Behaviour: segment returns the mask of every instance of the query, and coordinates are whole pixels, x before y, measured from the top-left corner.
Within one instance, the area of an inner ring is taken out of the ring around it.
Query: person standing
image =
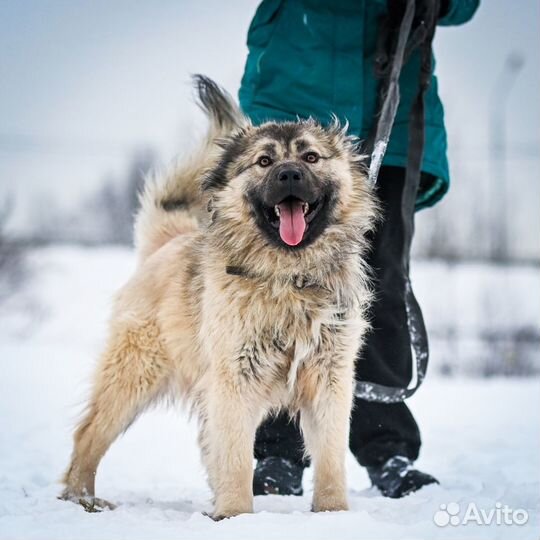
[[[329,123],[334,113],[342,123],[348,122],[350,134],[366,140],[372,132],[378,112],[380,79],[375,73],[383,39],[392,39],[404,9],[404,0],[262,0],[250,25],[247,41],[249,52],[239,94],[241,108],[255,125],[268,120],[294,121],[298,118],[314,117],[324,124]],[[372,249],[368,262],[373,270],[376,299],[371,312],[372,330],[358,356],[356,370],[357,378],[391,386],[406,387],[412,375],[412,357],[405,296],[415,211],[431,206],[441,199],[449,188],[449,169],[446,155],[447,143],[443,111],[434,73],[424,96],[424,120],[425,142],[418,191],[411,197],[405,188],[408,147],[409,112],[419,89],[420,54],[414,50],[404,63],[400,78],[401,98],[384,161],[377,182],[377,194],[381,202],[383,217],[372,239]],[[371,402],[356,398],[351,416],[350,449],[360,465],[366,467],[371,480],[384,496],[398,498],[437,481],[434,477],[413,467],[421,446],[420,430],[405,402],[389,404]],[[258,431],[255,446],[254,495],[277,494],[301,495],[303,469],[310,464],[304,457],[302,438],[298,424],[283,414],[263,422]],[[479,0],[445,0],[440,3],[438,25],[458,25],[470,20],[479,5]]]

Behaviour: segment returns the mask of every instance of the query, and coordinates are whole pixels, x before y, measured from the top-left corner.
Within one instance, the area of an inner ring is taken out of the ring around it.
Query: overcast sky
[[[258,2],[254,0],[198,0],[159,0],[148,2],[125,0],[0,0],[0,197],[7,192],[16,193],[18,209],[12,223],[17,230],[31,222],[36,200],[59,199],[65,207],[76,206],[81,197],[93,190],[107,174],[122,173],[134,149],[145,145],[156,148],[166,163],[191,139],[202,132],[201,118],[192,104],[189,74],[199,72],[211,76],[236,95],[246,55],[245,33]],[[439,28],[436,38],[437,71],[446,112],[452,152],[469,162],[485,162],[490,99],[507,56],[515,51],[525,56],[525,63],[512,88],[507,105],[510,155],[526,165],[527,178],[518,180],[523,189],[539,184],[540,67],[537,54],[540,49],[539,2],[535,0],[484,0],[475,18],[467,26]]]

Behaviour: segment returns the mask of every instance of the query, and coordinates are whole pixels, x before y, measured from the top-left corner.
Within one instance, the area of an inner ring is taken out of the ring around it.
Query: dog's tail
[[[201,189],[201,181],[203,176],[215,163],[218,157],[218,148],[215,140],[225,137],[246,124],[247,120],[229,94],[218,86],[213,80],[201,75],[194,75],[193,80],[197,97],[197,103],[209,118],[209,126],[207,134],[197,149],[187,158],[183,160],[171,171],[162,177],[157,175],[148,179],[144,189],[140,196],[140,209],[135,220],[135,245],[140,259],[144,260],[174,237],[197,230],[208,213],[206,201]]]

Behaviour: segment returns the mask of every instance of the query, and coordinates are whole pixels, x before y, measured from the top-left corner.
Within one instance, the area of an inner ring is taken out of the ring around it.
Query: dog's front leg
[[[345,461],[349,438],[350,413],[352,404],[352,368],[344,367],[335,370],[321,382],[317,398],[301,410],[301,424],[307,449],[312,458],[314,467],[314,490],[312,507],[313,511],[339,511],[348,509],[346,490],[346,484]]]
[[[261,413],[255,399],[250,399],[250,392],[233,382],[227,373],[221,377],[217,377],[208,396],[202,441],[206,453],[205,460],[208,467],[209,480],[215,494],[215,506],[212,518],[218,520],[253,511],[253,450],[256,429],[261,419]]]

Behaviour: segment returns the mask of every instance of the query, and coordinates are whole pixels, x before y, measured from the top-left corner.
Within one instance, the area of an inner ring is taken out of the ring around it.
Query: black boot
[[[286,459],[277,457],[268,457],[258,461],[254,472],[253,487],[254,495],[265,495],[272,494],[301,496],[303,492],[302,484],[303,466]]]
[[[383,496],[391,498],[400,498],[418,490],[427,485],[439,483],[437,479],[430,475],[413,468],[413,464],[411,460],[403,456],[394,456],[380,466],[367,467],[368,473],[373,485],[379,489]]]

